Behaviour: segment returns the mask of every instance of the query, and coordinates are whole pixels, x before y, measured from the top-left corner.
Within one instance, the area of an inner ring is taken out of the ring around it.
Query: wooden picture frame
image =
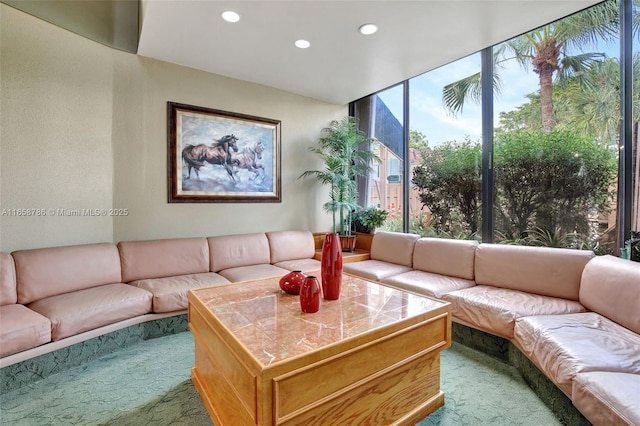
[[[281,121],[271,119],[172,102],[168,102],[168,203],[232,202],[281,202],[281,182],[280,155]]]

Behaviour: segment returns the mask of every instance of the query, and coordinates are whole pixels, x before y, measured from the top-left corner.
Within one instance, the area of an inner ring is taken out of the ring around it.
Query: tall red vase
[[[318,311],[320,307],[321,289],[320,284],[315,276],[307,276],[300,289],[300,300],[301,310],[306,313],[314,313]]]
[[[335,300],[339,299],[341,287],[343,267],[342,250],[339,236],[335,233],[329,233],[325,235],[322,249],[321,266],[321,271],[322,287],[324,298],[330,300]]]

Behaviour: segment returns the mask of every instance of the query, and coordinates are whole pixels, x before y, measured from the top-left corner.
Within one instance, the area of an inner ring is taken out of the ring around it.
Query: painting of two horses
[[[280,122],[278,121],[194,107],[185,110],[170,104],[170,121],[175,120],[170,127],[170,151],[172,156],[175,185],[171,195],[193,201],[279,201],[279,136]]]

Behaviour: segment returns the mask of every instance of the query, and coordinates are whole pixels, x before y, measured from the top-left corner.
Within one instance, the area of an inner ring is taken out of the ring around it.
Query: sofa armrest
[[[598,313],[635,332],[640,334],[640,263],[607,255],[594,258],[585,266],[582,276],[579,295],[580,301],[585,307]]]

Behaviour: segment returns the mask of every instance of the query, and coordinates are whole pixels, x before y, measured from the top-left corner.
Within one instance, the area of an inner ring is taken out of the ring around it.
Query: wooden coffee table
[[[195,338],[195,366],[192,370],[192,380],[216,426],[227,425],[362,425],[414,424],[444,404],[444,395],[440,388],[440,352],[451,345],[451,317],[448,303],[387,287],[345,274],[340,300],[323,301],[319,312],[311,314],[301,313],[298,296],[285,294],[278,288],[278,278],[223,285],[189,291],[189,327]]]

